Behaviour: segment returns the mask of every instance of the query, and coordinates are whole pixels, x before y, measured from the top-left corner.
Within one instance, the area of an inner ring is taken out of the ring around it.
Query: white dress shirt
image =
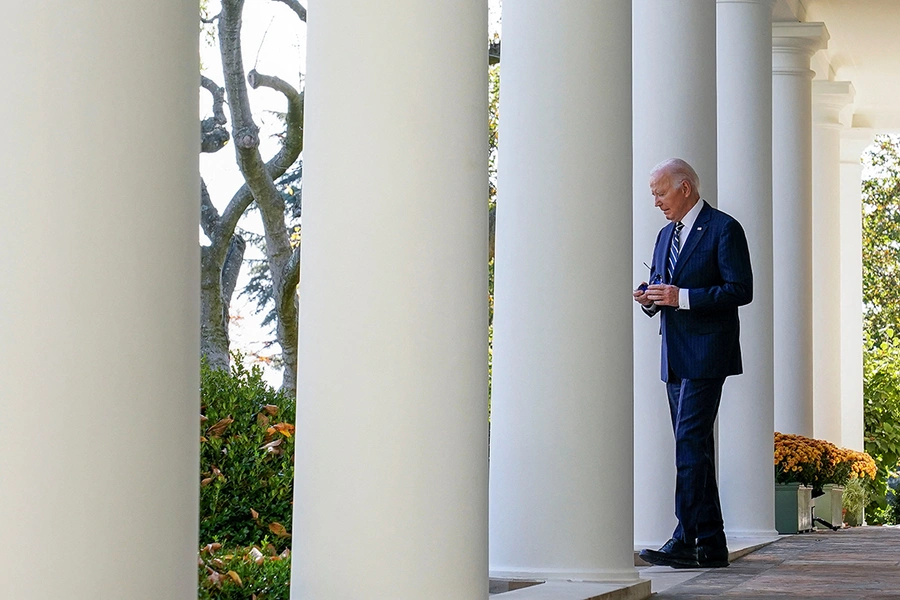
[[[682,219],[683,228],[679,237],[679,255],[693,229],[694,224],[706,201],[701,198],[688,212]],[[679,304],[678,308],[681,310],[690,310],[689,295],[689,290],[683,288],[679,290]]]

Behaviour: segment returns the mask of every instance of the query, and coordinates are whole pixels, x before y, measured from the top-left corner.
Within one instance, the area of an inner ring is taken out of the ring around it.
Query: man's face
[[[670,174],[664,171],[651,175],[650,186],[651,192],[654,198],[654,205],[660,209],[669,221],[680,221],[687,213],[693,205],[690,185],[687,181],[678,186],[674,186]]]

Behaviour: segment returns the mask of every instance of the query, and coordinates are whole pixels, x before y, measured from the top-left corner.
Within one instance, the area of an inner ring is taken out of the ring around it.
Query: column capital
[[[808,62],[816,51],[826,48],[830,36],[824,23],[818,22],[807,23],[785,22],[775,22],[772,26],[773,62],[773,74],[803,76],[813,77],[813,73]]]
[[[812,83],[813,113],[813,121],[815,125],[844,128],[839,115],[845,108],[853,102],[855,95],[855,89],[850,81],[833,81],[817,80]]]

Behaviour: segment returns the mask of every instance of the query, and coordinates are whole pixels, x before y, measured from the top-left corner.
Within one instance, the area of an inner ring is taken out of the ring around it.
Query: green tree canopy
[[[863,285],[865,332],[864,351],[865,450],[875,458],[879,470],[873,504],[866,512],[872,521],[893,521],[895,516],[887,508],[885,498],[887,479],[896,470],[900,454],[900,303],[897,298],[900,293],[900,136],[879,136],[862,158],[867,173],[863,185]]]

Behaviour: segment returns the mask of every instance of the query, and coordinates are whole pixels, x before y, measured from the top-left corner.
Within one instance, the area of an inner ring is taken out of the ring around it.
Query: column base
[[[490,569],[489,574],[491,579],[518,581],[557,581],[602,583],[621,582],[625,583],[639,581],[639,574],[637,570],[625,568],[620,570],[610,569],[603,569],[591,571],[578,571],[547,569]]]
[[[501,582],[492,582],[491,598],[501,600],[508,594],[517,600],[544,600],[548,598],[553,598],[557,600],[645,600],[651,596],[651,580],[638,579],[633,582],[619,582],[556,581],[536,582],[524,587],[513,584],[507,590],[496,584]]]

